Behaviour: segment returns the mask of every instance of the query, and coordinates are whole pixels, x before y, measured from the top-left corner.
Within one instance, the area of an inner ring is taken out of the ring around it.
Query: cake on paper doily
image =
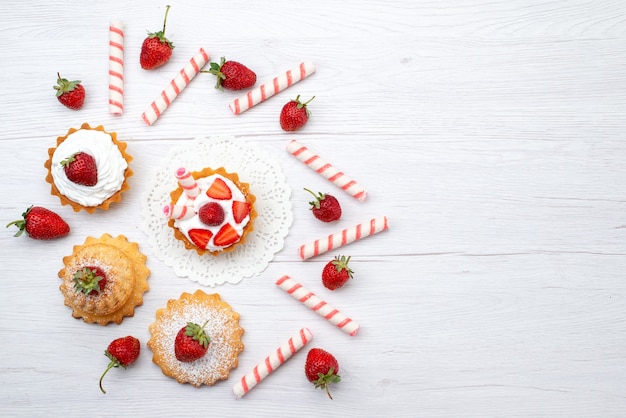
[[[147,235],[156,256],[173,269],[175,274],[207,286],[214,286],[228,282],[235,284],[248,277],[253,277],[263,272],[276,253],[283,249],[285,239],[293,221],[290,189],[277,160],[266,153],[256,145],[230,135],[220,135],[208,137],[198,137],[191,141],[171,149],[148,183],[141,200],[143,216],[142,229]],[[253,230],[246,237],[245,244],[237,246],[233,251],[216,256],[202,255],[186,249],[182,241],[176,239],[163,214],[163,207],[171,203],[170,192],[178,187],[177,179],[171,174],[181,167],[185,167],[191,171],[199,171],[206,167],[221,167],[230,172],[235,172],[250,185],[250,192],[256,196],[255,209],[257,213]]]

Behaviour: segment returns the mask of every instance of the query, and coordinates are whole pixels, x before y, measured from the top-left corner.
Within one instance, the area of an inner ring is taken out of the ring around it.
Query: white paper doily
[[[222,135],[195,138],[192,142],[172,149],[151,179],[141,200],[143,216],[142,229],[147,235],[156,256],[173,269],[177,276],[186,277],[203,285],[212,286],[227,283],[237,284],[244,278],[256,276],[264,270],[277,252],[283,249],[285,238],[293,221],[290,189],[278,162],[256,146],[232,136]],[[174,174],[179,167],[185,167],[191,171],[198,171],[206,167],[223,167],[229,172],[237,173],[242,181],[250,184],[250,192],[256,196],[255,208],[258,214],[254,222],[254,230],[247,235],[245,244],[238,246],[235,250],[214,256],[208,254],[201,256],[194,251],[185,249],[183,243],[175,238],[172,229],[167,225],[168,220],[163,214],[163,206],[170,204],[170,192],[177,188],[178,184]]]

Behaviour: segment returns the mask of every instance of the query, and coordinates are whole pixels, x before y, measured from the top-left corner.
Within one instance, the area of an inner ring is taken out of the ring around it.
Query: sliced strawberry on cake
[[[230,224],[226,224],[216,233],[214,240],[214,245],[221,247],[225,247],[231,245],[239,240],[240,236],[233,226]]]
[[[209,188],[206,193],[209,197],[220,200],[228,200],[232,198],[232,193],[230,189],[226,183],[222,179],[218,177],[214,181]]]
[[[210,240],[213,235],[211,231],[204,229],[190,229],[188,233],[189,233],[189,237],[194,244],[200,248],[205,250]]]
[[[250,211],[250,204],[246,202],[240,201],[233,201],[232,208],[233,216],[236,223],[239,224],[249,215]]]

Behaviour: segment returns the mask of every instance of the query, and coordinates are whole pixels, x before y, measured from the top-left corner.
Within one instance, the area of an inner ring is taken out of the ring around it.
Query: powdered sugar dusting
[[[157,358],[157,353],[162,356],[158,362],[164,372],[168,371],[181,383],[189,383],[195,386],[203,384],[213,385],[217,380],[226,380],[231,369],[237,366],[237,357],[243,348],[240,339],[243,330],[238,325],[239,315],[234,312],[226,305],[220,305],[219,296],[215,295],[218,299],[218,304],[212,304],[210,298],[201,300],[182,297],[173,303],[168,303],[168,309],[161,309],[156,322],[149,327],[153,337],[148,344]],[[195,361],[187,363],[178,361],[175,356],[174,345],[176,334],[188,321],[201,325],[207,322],[204,328],[210,339],[209,347],[205,356]]]

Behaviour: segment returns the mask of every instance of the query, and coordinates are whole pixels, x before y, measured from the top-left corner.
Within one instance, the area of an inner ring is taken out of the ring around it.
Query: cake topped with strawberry
[[[243,243],[245,235],[251,231],[256,213],[254,209],[255,196],[250,193],[248,184],[239,181],[238,175],[226,172],[224,168],[213,169],[207,168],[199,172],[190,172],[185,168],[179,168],[175,174],[179,184],[179,188],[171,193],[172,203],[164,207],[164,215],[169,218],[168,225],[174,229],[176,238],[184,242],[186,248],[195,250],[201,255],[207,253],[216,255],[224,251],[230,251],[238,244]]]

